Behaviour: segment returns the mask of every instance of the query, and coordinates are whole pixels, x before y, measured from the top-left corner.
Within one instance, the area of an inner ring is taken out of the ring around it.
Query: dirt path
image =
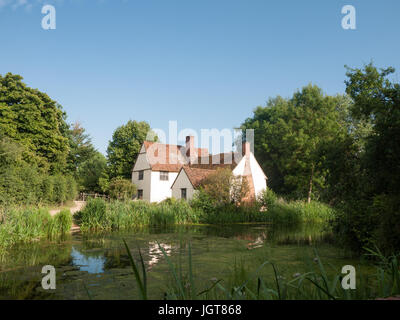
[[[74,205],[71,207],[69,209],[72,215],[79,211],[84,207],[85,203],[84,201],[74,201]],[[53,216],[60,212],[62,210],[60,209],[52,209],[54,210],[50,210],[50,215]]]

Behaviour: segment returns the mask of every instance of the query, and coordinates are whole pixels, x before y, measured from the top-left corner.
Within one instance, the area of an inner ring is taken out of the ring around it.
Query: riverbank
[[[54,212],[52,216],[47,208],[9,208],[1,210],[0,239],[0,252],[19,243],[39,241],[44,238],[49,239],[53,239],[62,235],[70,232],[73,222],[72,214],[69,210],[63,209],[56,213]]]
[[[288,226],[297,225],[301,223],[325,223],[334,217],[335,212],[329,206],[316,202],[306,203],[298,201],[290,202],[279,200],[269,203],[268,207],[257,204],[243,206],[227,205],[219,207],[205,207],[198,204],[192,205],[184,201],[169,199],[157,204],[140,201],[107,201],[99,199],[90,199],[87,203],[76,201],[67,207],[49,209],[45,208],[17,208],[3,209],[0,227],[0,248],[7,248],[19,242],[25,242],[36,241],[42,238],[53,238],[72,231],[94,232],[105,231],[109,232],[132,229],[149,226],[161,227],[171,225],[193,225],[197,224],[224,225],[239,223],[265,223]]]
[[[82,231],[110,231],[123,230],[143,226],[159,226],[189,224],[210,224],[223,225],[237,223],[259,223],[259,222],[283,225],[295,225],[303,222],[312,223],[325,223],[334,217],[335,211],[327,205],[317,202],[306,203],[298,201],[290,202],[278,200],[263,207],[260,203],[240,206],[231,205],[217,206],[201,205],[170,199],[157,204],[143,201],[106,201],[102,199],[92,199],[87,204],[85,208],[76,214],[76,220]]]

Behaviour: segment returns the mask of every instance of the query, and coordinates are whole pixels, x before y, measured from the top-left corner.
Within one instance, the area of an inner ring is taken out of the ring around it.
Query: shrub
[[[58,203],[63,203],[67,198],[67,191],[66,180],[64,176],[62,175],[55,175],[53,181],[53,185],[54,183],[53,190],[53,202]]]
[[[112,199],[125,200],[132,199],[133,197],[136,193],[136,187],[130,180],[119,177],[117,178],[112,179],[108,187],[108,192],[110,196]]]
[[[247,195],[249,190],[248,187],[247,180],[240,177],[234,176],[231,170],[226,168],[219,168],[213,173],[207,176],[202,182],[201,186],[201,190],[208,195],[211,200],[218,206],[234,203],[238,205]]]
[[[274,206],[278,199],[277,195],[274,193],[272,189],[268,188],[269,189],[264,190],[258,198],[259,199],[257,199],[261,207],[265,209],[269,209],[270,207]]]
[[[375,197],[374,200],[373,209],[379,217],[379,223],[375,233],[377,242],[385,253],[398,253],[400,250],[400,198],[397,196],[380,195]]]
[[[75,180],[72,176],[67,176],[66,179],[66,200],[74,200],[77,194],[78,190],[77,182]]]

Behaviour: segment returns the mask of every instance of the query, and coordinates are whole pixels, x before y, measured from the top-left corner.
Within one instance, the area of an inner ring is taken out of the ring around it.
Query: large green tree
[[[309,85],[296,92],[290,100],[279,97],[269,100],[266,107],[259,107],[255,109],[253,118],[249,118],[243,123],[242,129],[255,129],[255,152],[269,179],[268,184],[277,192],[299,198],[307,198],[309,202],[313,196],[320,196],[325,185],[327,171],[324,165],[326,154],[326,146],[332,143],[339,136],[344,134],[346,129],[343,123],[350,101],[344,96],[326,96],[318,86]]]
[[[108,167],[108,172],[109,178],[122,177],[127,179],[131,179],[132,169],[140,150],[140,148],[146,138],[150,140],[155,140],[157,139],[152,132],[149,124],[144,121],[139,122],[130,120],[126,124],[119,127],[114,131],[112,138],[107,149]]]
[[[76,175],[78,171],[82,164],[93,158],[98,156],[97,152],[92,144],[90,135],[86,133],[86,130],[82,127],[80,123],[76,122],[70,126],[68,134],[70,151],[67,158],[68,166],[68,170]]]
[[[393,67],[379,70],[370,63],[361,69],[348,69],[346,85],[346,91],[355,102],[350,111],[355,123],[366,123],[368,130],[360,131],[367,134],[361,148],[355,148],[355,152],[349,152],[359,159],[356,168],[352,175],[347,175],[348,180],[355,179],[354,188],[346,188],[343,196],[346,200],[343,206],[342,214],[338,216],[335,230],[348,243],[359,250],[366,246],[378,245],[382,250],[388,253],[399,251],[400,245],[400,110],[400,84],[391,81],[390,74],[394,72]],[[347,147],[346,151],[352,150]]]
[[[59,172],[64,170],[66,166],[66,160],[69,150],[67,133],[68,127],[65,121],[66,116],[60,105],[53,100],[46,94],[36,89],[32,89],[22,82],[22,76],[9,73],[4,76],[0,76],[0,132],[25,147],[24,157],[28,161],[36,164],[41,167],[48,167],[51,172]]]

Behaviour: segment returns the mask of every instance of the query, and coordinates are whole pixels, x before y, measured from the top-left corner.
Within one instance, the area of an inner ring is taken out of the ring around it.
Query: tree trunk
[[[311,198],[313,183],[314,168],[314,164],[312,164],[311,176],[310,177],[309,186],[308,197],[307,202],[309,203],[311,202]]]

